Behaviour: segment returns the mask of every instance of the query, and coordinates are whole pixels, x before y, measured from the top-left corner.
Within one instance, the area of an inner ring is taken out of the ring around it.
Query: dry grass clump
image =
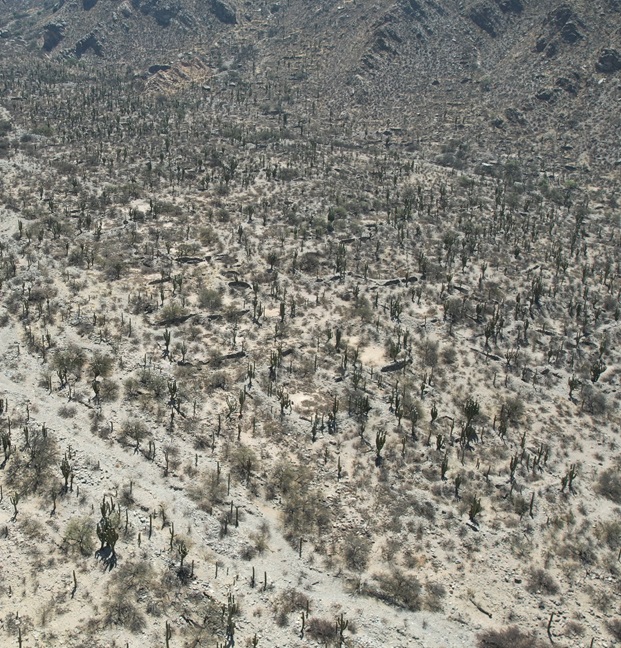
[[[478,648],[543,648],[547,645],[538,639],[534,633],[526,633],[522,631],[516,626],[512,626],[502,630],[488,630],[478,635]]]

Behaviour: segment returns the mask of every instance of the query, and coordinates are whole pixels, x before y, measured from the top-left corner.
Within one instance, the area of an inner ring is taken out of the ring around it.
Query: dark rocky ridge
[[[618,0],[573,0],[551,4],[527,0],[479,0],[463,3],[452,0],[365,0],[341,5],[323,0],[311,4],[302,0],[279,3],[256,0],[235,3],[231,0],[111,0],[105,3],[88,0],[75,3],[6,0],[16,13],[30,13],[28,19],[1,18],[0,27],[6,48],[29,57],[27,43],[37,42],[39,51],[54,56],[74,55],[97,65],[121,62],[144,74],[151,66],[187,53],[201,57],[217,69],[226,61],[233,62],[235,73],[245,83],[266,83],[267,76],[281,85],[287,84],[300,100],[322,97],[318,110],[350,120],[364,120],[372,130],[398,125],[404,134],[390,140],[438,153],[444,141],[456,138],[469,145],[462,163],[477,162],[479,158],[517,154],[534,161],[538,155],[564,166],[581,158],[581,167],[609,166],[621,156],[613,130],[618,118],[615,111],[621,48],[621,9]],[[554,130],[572,149],[572,161],[546,135]],[[606,75],[607,83],[598,83],[600,74]]]

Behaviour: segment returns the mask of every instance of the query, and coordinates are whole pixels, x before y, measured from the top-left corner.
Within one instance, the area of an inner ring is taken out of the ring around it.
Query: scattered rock
[[[597,72],[608,73],[606,74],[614,73],[621,70],[621,56],[617,50],[613,49],[603,49],[601,52],[596,65]]]
[[[557,95],[555,90],[545,88],[535,94],[536,99],[550,103],[554,103],[557,99]]]
[[[557,86],[572,95],[576,95],[578,91],[578,87],[576,83],[565,77],[560,77],[562,78],[557,79],[556,84]]]
[[[239,281],[233,281],[228,283],[229,287],[236,289],[250,289],[253,287],[249,283],[244,281],[238,280]]]
[[[181,256],[176,258],[177,263],[188,264],[197,264],[205,261],[206,260],[202,257]]]

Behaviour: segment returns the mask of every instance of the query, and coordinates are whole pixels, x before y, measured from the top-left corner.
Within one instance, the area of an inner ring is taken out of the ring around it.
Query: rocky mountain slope
[[[212,0],[203,3],[196,0],[84,0],[71,2],[31,0],[25,3],[9,1],[1,23],[3,51],[60,59],[76,59],[96,65],[125,64],[131,71],[146,73],[153,66],[170,65],[189,52],[217,70],[234,64],[238,78],[249,84],[270,83],[279,88],[289,111],[304,118],[311,108],[374,130],[392,128],[392,140],[445,156],[444,162],[454,165],[493,161],[499,156],[516,156],[532,166],[572,172],[594,168],[610,173],[621,156],[614,133],[618,127],[621,71],[621,4],[616,0],[545,2],[533,0],[494,0],[459,2],[452,0],[390,0],[341,2],[294,0],[280,2]]]

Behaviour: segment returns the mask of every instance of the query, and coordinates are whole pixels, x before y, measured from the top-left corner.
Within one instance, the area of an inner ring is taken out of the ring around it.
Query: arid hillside
[[[621,235],[618,196],[618,8],[615,3],[454,2],[221,2],[175,1],[7,2],[0,17],[0,645],[34,648],[230,647],[471,648],[611,647],[621,642],[621,453],[619,447],[621,380]]]

